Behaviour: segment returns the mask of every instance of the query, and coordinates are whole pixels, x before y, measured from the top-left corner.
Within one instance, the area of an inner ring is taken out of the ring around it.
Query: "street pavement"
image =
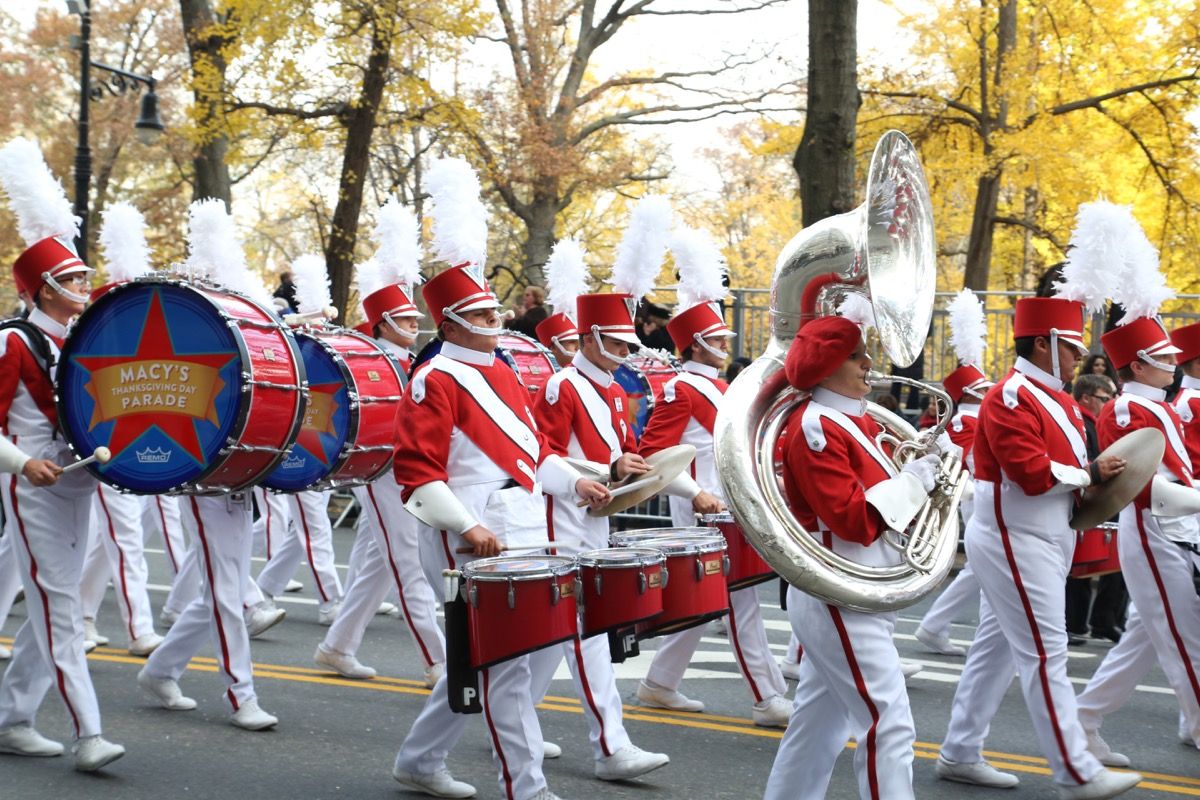
[[[91,655],[90,666],[100,700],[106,736],[125,745],[129,754],[97,776],[74,774],[70,758],[30,759],[0,755],[0,800],[191,799],[309,800],[419,797],[405,792],[389,776],[395,752],[425,699],[419,660],[403,622],[381,615],[372,621],[359,657],[381,675],[367,682],[347,681],[317,669],[310,658],[326,629],[318,625],[311,575],[304,566],[297,575],[306,590],[277,600],[289,616],[253,646],[256,686],[262,707],[281,718],[277,730],[256,734],[231,727],[211,651],[200,652],[180,684],[200,705],[191,712],[161,710],[140,693],[134,679],[142,661],[123,650],[119,619],[110,591],[97,627],[114,641]],[[642,800],[698,800],[760,797],[782,732],[755,727],[750,721],[751,700],[726,639],[710,627],[681,689],[708,704],[705,714],[687,714],[640,708],[635,697],[636,681],[648,667],[654,642],[643,643],[643,655],[616,668],[621,692],[626,699],[626,724],[636,745],[670,754],[670,765],[635,782],[603,783],[593,778],[587,728],[564,665],[539,715],[546,738],[563,746],[563,757],[545,764],[550,787],[563,798],[638,798]],[[1056,794],[1015,681],[991,729],[987,754],[993,765],[1019,773],[1022,785],[1013,791],[986,790],[938,781],[932,769],[964,660],[925,653],[912,635],[928,601],[901,613],[896,639],[901,655],[925,666],[908,684],[918,734],[913,777],[918,798],[1055,798]],[[1129,797],[1200,797],[1200,752],[1180,745],[1176,738],[1177,704],[1160,671],[1154,670],[1126,708],[1109,718],[1102,733],[1113,748],[1129,755],[1148,779]],[[449,760],[454,775],[477,786],[480,798],[500,798],[482,719],[475,719]],[[781,657],[788,643],[788,624],[774,583],[759,587],[772,648]],[[1070,675],[1081,689],[1110,645],[1092,641],[1071,651]],[[837,763],[828,798],[857,798],[850,744]],[[38,729],[55,739],[70,736],[64,710],[52,692],[39,718]],[[170,580],[161,550],[150,550],[151,598],[157,615]],[[971,608],[951,635],[960,644],[969,645],[976,609]],[[0,642],[8,645],[25,616],[22,603],[0,631]],[[354,531],[341,527],[334,535],[342,573]]]

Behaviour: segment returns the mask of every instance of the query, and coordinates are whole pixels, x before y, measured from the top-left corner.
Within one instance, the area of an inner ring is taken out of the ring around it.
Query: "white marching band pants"
[[[84,617],[95,619],[111,578],[118,607],[123,622],[125,634],[130,641],[154,633],[152,612],[147,589],[148,571],[144,550],[143,513],[143,497],[124,493],[100,482],[92,503],[92,536],[85,559],[80,590]]]
[[[364,542],[362,562],[347,579],[347,589],[342,608],[324,640],[324,645],[329,649],[350,655],[357,652],[367,625],[385,598],[398,592],[403,615],[410,633],[427,668],[446,661],[445,641],[436,616],[437,599],[421,565],[419,538],[420,523],[403,508],[400,487],[389,474],[374,483],[352,490],[361,505],[358,539]]]
[[[836,759],[851,738],[855,739],[854,764],[861,798],[896,800],[913,799],[912,766],[915,731],[899,657],[892,638],[896,614],[867,614],[839,609],[789,586],[788,593],[788,615],[794,632],[804,649],[790,722],[779,746],[763,800],[816,800],[825,796]]]
[[[976,481],[975,513],[966,533],[967,555],[982,588],[981,618],[953,704],[947,735],[940,753],[949,760],[967,764],[982,761],[982,747],[991,721],[1010,682],[1015,667],[1041,749],[1050,764],[1056,783],[1075,786],[1090,781],[1103,767],[1087,749],[1085,733],[1078,719],[1075,693],[1067,675],[1067,635],[1065,627],[1065,582],[1072,558],[1076,534],[1066,525],[1072,497],[1069,493],[1029,498],[1016,486],[1005,483],[998,502],[991,482]]]
[[[182,519],[192,541],[201,577],[201,590],[171,628],[163,642],[149,657],[144,671],[153,678],[179,680],[190,660],[203,647],[206,638],[211,642],[220,674],[227,686],[225,695],[234,711],[255,698],[251,669],[250,645],[243,614],[243,599],[250,593],[251,511],[248,503],[221,496],[183,497]]]
[[[1117,542],[1122,572],[1131,597],[1133,607],[1120,640],[1109,652],[1078,699],[1080,719],[1086,730],[1099,730],[1104,715],[1116,710],[1129,699],[1141,678],[1157,662],[1175,693],[1181,712],[1180,732],[1200,742],[1200,600],[1193,581],[1194,553],[1165,538],[1148,509],[1139,515],[1132,505],[1121,512]]]
[[[318,607],[322,612],[330,609],[343,597],[342,585],[335,568],[332,541],[332,526],[328,516],[329,492],[304,491],[285,495],[292,526],[286,529],[279,544],[258,576],[257,583],[262,592],[271,596],[281,595],[302,560],[307,560],[313,576]],[[294,535],[287,535],[288,530],[294,531]]]
[[[542,767],[544,744],[534,705],[529,656],[521,656],[480,671],[481,698],[501,794],[506,800],[528,800],[547,786]],[[456,714],[450,710],[447,697],[448,681],[444,674],[436,685],[406,737],[395,759],[395,768],[427,776],[446,766],[446,758],[463,733],[472,715]],[[442,569],[459,567],[475,559],[471,555],[455,556],[455,550],[467,544],[460,535],[432,531],[422,527],[420,548],[421,561],[428,583],[442,588]],[[458,491],[473,492],[486,490],[486,485],[462,488]]]
[[[6,474],[3,478],[3,499],[7,532],[24,588],[27,617],[15,635],[12,659],[0,682],[0,730],[20,724],[35,725],[37,710],[49,688],[56,687],[65,706],[77,739],[101,734],[100,712],[85,657],[79,584],[87,545],[92,494],[66,498],[46,488],[33,487],[24,477]]]
[[[920,627],[934,634],[948,636],[953,622],[960,617],[960,613],[966,606],[981,599],[979,582],[975,575],[972,563],[968,560],[964,567],[931,605],[920,622]]]

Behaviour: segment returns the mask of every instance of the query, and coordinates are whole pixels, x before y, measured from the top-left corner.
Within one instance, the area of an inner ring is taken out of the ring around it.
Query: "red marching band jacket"
[[[59,428],[52,381],[32,351],[24,333],[10,328],[1,334],[3,338],[0,342],[0,428],[8,436],[25,436],[36,435],[48,438]],[[39,311],[34,310],[28,320],[43,331],[50,342],[52,353],[56,358],[64,340],[55,334],[59,326]]]
[[[1179,416],[1171,405],[1162,400],[1148,398],[1136,394],[1139,385],[1127,383],[1122,394],[1106,406],[1102,411],[1097,424],[1097,430],[1100,446],[1105,448],[1132,431],[1144,428],[1154,428],[1162,432],[1166,440],[1163,459],[1158,468],[1158,474],[1171,481],[1178,481],[1187,486],[1192,486],[1192,462],[1186,446],[1184,430]],[[1135,499],[1135,506],[1140,509],[1149,508],[1151,485],[1149,481]]]
[[[946,432],[953,444],[962,449],[962,461],[972,473],[974,468],[973,449],[978,426],[979,405],[970,405],[968,406],[961,406],[948,427]]]
[[[613,380],[606,387],[584,374],[589,371],[600,372],[594,365],[579,363],[586,360],[577,353],[574,364],[580,366],[563,370],[553,375],[536,397],[533,410],[535,419],[546,440],[549,451],[558,455],[584,459],[608,466],[626,452],[637,452],[637,443],[627,420],[628,399],[625,390]]]
[[[662,401],[656,406],[644,431],[640,443],[640,454],[646,458],[666,448],[681,444],[690,444],[696,448],[697,454],[691,465],[691,475],[704,490],[720,492],[720,485],[716,470],[713,448],[713,433],[719,403],[729,385],[724,381],[690,371],[686,371],[671,379],[664,387]]]
[[[1193,469],[1200,464],[1200,380],[1184,376],[1179,394],[1175,397],[1174,407],[1183,425],[1184,441],[1190,457]]]

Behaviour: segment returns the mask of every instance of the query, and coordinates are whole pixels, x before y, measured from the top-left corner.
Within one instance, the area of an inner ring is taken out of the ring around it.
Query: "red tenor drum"
[[[309,400],[301,429],[289,454],[265,480],[264,485],[276,491],[289,492],[326,489],[365,484],[377,478],[391,466],[394,445],[396,409],[403,392],[404,380],[394,358],[374,340],[349,329],[305,327],[295,332],[309,381]]]
[[[581,635],[585,638],[617,629],[629,627],[660,615],[663,610],[663,593],[666,582],[665,555],[658,549],[628,547],[593,550],[578,555],[583,607]]]
[[[550,377],[559,369],[553,354],[536,340],[521,333],[509,331],[499,336],[499,346],[508,357],[526,387],[533,393],[540,391]]]
[[[140,494],[214,494],[241,490],[258,482],[277,465],[296,436],[304,415],[305,369],[291,331],[263,307],[247,297],[218,288],[156,277],[139,279],[113,287],[83,312],[73,327],[60,355],[56,386],[59,417],[68,441],[78,454],[89,455],[99,446],[110,448],[112,456],[106,464],[91,463],[87,468],[101,480],[122,490]]]
[[[774,570],[762,557],[746,538],[740,526],[729,513],[704,515],[701,520],[704,524],[717,529],[724,537],[728,546],[729,572],[727,578],[728,587],[731,592],[768,581],[776,577]]]
[[[532,558],[503,556],[477,560],[463,566],[461,570],[465,582],[471,663],[474,668],[482,668],[576,637],[578,630],[576,591],[577,566],[573,557],[541,556]]]
[[[614,373],[614,378],[627,393],[629,422],[635,436],[639,439],[648,422],[655,405],[661,399],[664,385],[680,372],[678,363],[673,357],[666,354],[654,356],[644,353],[629,355],[625,361]]]
[[[637,639],[645,639],[680,631],[722,616],[729,611],[728,589],[726,581],[728,563],[725,539],[712,528],[665,528],[626,532],[613,535],[612,540],[617,547],[655,548],[664,554],[667,574],[663,595],[663,614],[636,626]]]
[[[1088,530],[1077,532],[1076,546],[1069,576],[1078,578],[1097,576],[1119,571],[1121,569],[1117,546],[1117,524],[1109,522]]]

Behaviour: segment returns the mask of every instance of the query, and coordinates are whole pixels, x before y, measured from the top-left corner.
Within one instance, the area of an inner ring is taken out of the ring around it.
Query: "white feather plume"
[[[837,310],[838,315],[847,319],[859,325],[865,329],[871,329],[877,327],[873,308],[869,299],[859,292],[849,292],[844,297]]]
[[[102,213],[102,223],[99,235],[99,243],[104,253],[109,281],[116,282],[130,280],[149,273],[152,269],[149,263],[149,250],[144,235],[145,219],[137,208],[127,202],[117,202],[106,207]]]
[[[432,198],[433,247],[436,258],[453,266],[468,263],[483,266],[486,260],[487,244],[487,211],[480,198],[481,187],[476,173],[466,161],[460,158],[442,158],[430,165],[426,175],[426,186]]]
[[[726,262],[717,245],[708,232],[697,228],[679,227],[671,235],[668,243],[680,278],[678,288],[678,310],[683,311],[698,304],[718,301],[725,297],[727,292],[724,282],[727,271]]]
[[[611,282],[617,292],[628,293],[638,301],[654,289],[663,261],[673,220],[673,212],[668,201],[661,196],[648,196],[641,199],[634,208],[627,228],[618,247],[612,270]]]
[[[321,312],[333,304],[330,293],[330,281],[324,257],[316,254],[303,254],[294,259],[291,265],[296,292],[297,311],[302,314]]]
[[[9,206],[17,218],[18,232],[28,246],[51,236],[64,236],[71,240],[78,234],[80,221],[74,214],[62,186],[49,169],[37,144],[25,138],[15,138],[0,148],[0,186],[8,198]]]
[[[188,256],[180,267],[185,276],[205,279],[246,295],[268,308],[273,307],[272,300],[261,279],[249,269],[241,240],[236,230],[232,216],[226,211],[223,201],[211,198],[193,202],[189,208]]]
[[[970,289],[962,289],[947,306],[949,321],[951,345],[959,362],[964,365],[981,365],[983,361],[983,352],[986,347],[987,333],[984,305]]]
[[[1159,254],[1137,222],[1128,232],[1124,248],[1124,268],[1116,282],[1112,296],[1114,301],[1124,308],[1125,314],[1117,324],[1126,324],[1142,317],[1156,317],[1163,303],[1175,297],[1175,291],[1167,285],[1166,280],[1159,267]]]
[[[404,283],[411,289],[422,281],[421,270],[422,254],[420,228],[416,216],[392,195],[379,210],[373,236],[378,249],[375,257],[383,284],[394,283]],[[486,242],[486,227],[483,235]]]
[[[1089,313],[1096,313],[1103,310],[1108,299],[1116,290],[1124,265],[1125,242],[1131,230],[1138,227],[1130,208],[1105,201],[1082,203],[1077,213],[1076,224],[1070,239],[1071,247],[1062,270],[1062,280],[1055,285],[1056,296],[1083,303]]]
[[[376,259],[372,257],[356,265],[356,282],[360,301],[382,288],[386,285]]]
[[[589,292],[588,272],[585,260],[585,253],[579,241],[573,238],[559,239],[553,247],[545,268],[548,290],[547,302],[558,312],[564,312],[574,318],[577,297]]]

